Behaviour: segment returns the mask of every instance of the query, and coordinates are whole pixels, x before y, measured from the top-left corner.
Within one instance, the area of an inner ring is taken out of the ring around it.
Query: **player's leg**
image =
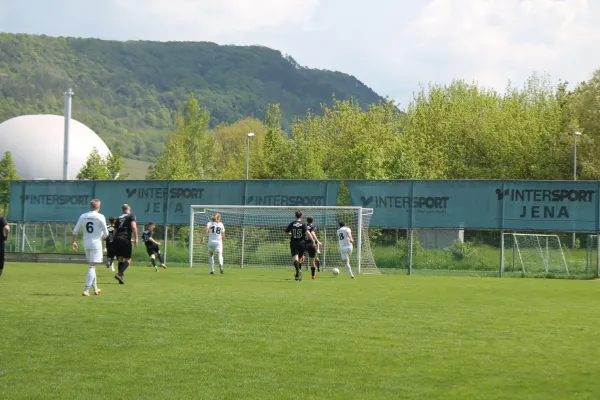
[[[155,269],[155,273],[159,271],[157,266],[156,263],[156,258],[155,254],[152,249],[153,248],[147,248],[147,252],[149,256],[152,265]]]
[[[82,295],[85,296],[89,296],[89,289],[92,285],[94,278],[95,267],[91,265],[90,250],[86,249],[85,250],[86,259],[88,262],[88,269],[87,274],[85,280],[84,287]]]
[[[127,240],[127,241],[123,243],[123,249],[124,247],[123,254],[122,269],[119,270],[121,278],[123,278],[126,270],[129,266],[131,262],[132,258],[132,252],[133,246],[130,240]]]
[[[117,272],[114,276],[119,282],[119,284],[124,284],[123,276],[124,270],[124,258],[126,251],[126,243],[119,238],[115,238],[113,242],[114,249],[115,253],[115,257],[118,261]]]
[[[120,284],[124,284],[124,274],[130,263],[132,254],[132,245],[131,241],[125,239],[123,240],[115,241],[115,251],[117,256],[119,260],[118,267],[118,271],[115,277],[119,282]]]
[[[352,279],[354,279],[354,276],[351,268],[350,261],[350,257],[352,253],[352,249],[351,247],[349,248],[341,249],[342,255],[342,259],[345,263],[346,268],[348,272]]]
[[[297,243],[295,247],[296,247],[295,253],[298,260],[299,260],[300,256],[303,256],[305,249],[304,242],[300,242],[298,243]],[[298,261],[297,268],[297,280],[300,281],[302,280],[302,272],[301,265]]]
[[[115,271],[114,266],[115,253],[113,244],[109,244],[111,245],[107,245],[107,268],[108,268],[113,272]]]
[[[93,267],[93,277],[92,286],[95,295],[99,295],[102,291],[99,287],[98,289],[97,281],[96,268],[97,265],[102,264],[103,260],[102,251],[98,249],[99,250],[93,250],[90,255],[91,259],[90,266]]]
[[[88,270],[85,281],[83,293],[82,292],[83,296],[89,296],[89,290],[92,286],[96,295],[101,294],[101,290],[97,288],[96,266],[98,263],[102,263],[102,250],[93,250],[86,249],[85,251],[88,262]]]
[[[158,257],[160,262],[160,266],[164,269],[168,268],[167,267],[164,262],[164,258],[161,252],[160,251],[158,246],[155,247],[155,252]]]
[[[292,258],[292,263],[295,269],[295,280],[299,280],[300,268],[299,258],[298,254],[297,249],[293,242],[290,242],[290,250]]]
[[[214,274],[214,252],[215,248],[214,244],[210,243],[208,244],[209,258],[210,275]]]
[[[4,243],[1,243],[0,246],[0,275],[1,277],[3,272],[4,266],[5,255],[4,250]]]
[[[311,275],[312,279],[316,279],[316,261],[315,263],[316,257],[316,248],[313,246],[309,246],[307,250],[308,250],[308,253],[311,266]]]
[[[219,267],[221,275],[222,274],[224,274],[223,259],[223,252],[222,245],[218,245],[216,249],[216,252],[218,256]]]

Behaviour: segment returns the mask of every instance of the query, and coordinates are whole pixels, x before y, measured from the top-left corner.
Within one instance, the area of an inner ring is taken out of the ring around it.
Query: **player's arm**
[[[160,242],[156,241],[153,237],[153,236],[150,236],[149,239],[149,241],[153,243],[158,246],[160,246]],[[153,235],[153,233],[151,234]]]
[[[221,231],[221,238],[223,242],[225,239],[225,230],[224,225]]]
[[[105,217],[101,218],[102,238],[102,239],[107,241],[109,233]]]
[[[1,221],[2,227],[2,233],[4,236],[5,241],[8,240],[10,233],[10,227],[5,217],[2,217]]]
[[[77,235],[79,231],[83,222],[82,223],[82,218],[80,217],[73,230],[72,235],[72,246],[74,250],[78,250]]]
[[[137,247],[138,244],[138,238],[137,223],[134,216],[132,216],[132,219],[130,225],[134,238],[134,242]]]
[[[201,239],[201,243],[204,243],[206,237],[210,229],[210,223],[208,223],[205,228],[204,233]]]
[[[289,236],[287,237],[291,236],[292,224],[290,223],[284,232],[284,236]]]
[[[347,232],[348,238],[350,243],[353,243],[353,239],[352,234],[350,229],[348,229]]]
[[[316,231],[312,231],[310,232],[314,242],[319,245],[323,245],[322,244],[318,239],[316,233]]]

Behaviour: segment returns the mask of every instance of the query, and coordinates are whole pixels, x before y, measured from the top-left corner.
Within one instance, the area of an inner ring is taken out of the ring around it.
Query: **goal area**
[[[218,213],[225,228],[225,240],[223,244],[224,266],[229,267],[242,267],[291,268],[290,238],[283,234],[289,223],[295,220],[295,211],[302,209],[304,223],[308,217],[313,217],[317,236],[322,244],[317,255],[320,263],[321,271],[330,270],[335,267],[345,270],[340,254],[337,235],[339,222],[343,222],[351,229],[354,241],[354,250],[350,260],[352,269],[359,274],[379,274],[373,256],[369,240],[368,229],[373,209],[358,207],[326,207],[232,206],[192,205],[190,210],[189,267],[208,267],[208,254],[207,238],[202,242],[206,227],[214,215]],[[306,253],[303,268],[310,264]]]
[[[569,271],[561,241],[558,235],[540,234],[512,233],[503,233],[504,239],[504,255],[505,259],[504,263],[506,272],[519,272],[523,274],[569,274]]]

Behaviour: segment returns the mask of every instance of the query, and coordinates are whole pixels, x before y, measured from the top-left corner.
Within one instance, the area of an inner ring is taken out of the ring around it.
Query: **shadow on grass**
[[[70,293],[69,294],[65,293],[34,293],[33,296],[43,296],[62,297],[70,297],[74,295]]]

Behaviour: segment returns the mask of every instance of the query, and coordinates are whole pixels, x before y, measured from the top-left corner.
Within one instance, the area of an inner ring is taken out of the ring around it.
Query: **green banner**
[[[74,222],[80,214],[89,209],[89,202],[93,197],[102,200],[102,213],[107,216],[119,214],[122,205],[126,203],[132,207],[132,211],[140,221],[170,224],[189,224],[190,205],[260,205],[301,207],[308,206],[335,206],[340,181],[305,181],[277,180],[275,181],[76,181],[62,182],[40,181],[24,181],[12,182],[10,188],[10,199],[9,220],[13,222]]]

